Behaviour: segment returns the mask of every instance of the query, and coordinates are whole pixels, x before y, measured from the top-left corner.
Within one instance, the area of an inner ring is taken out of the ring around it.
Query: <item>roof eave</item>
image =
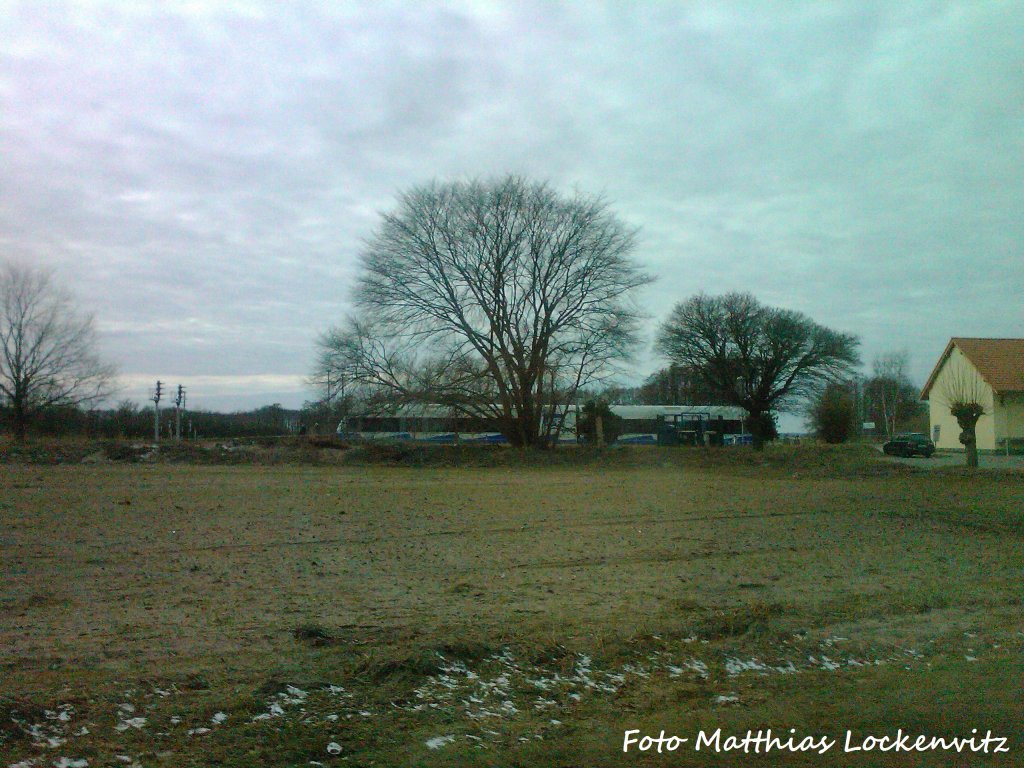
[[[920,400],[928,400],[930,391],[939,373],[949,356],[955,344],[956,338],[951,338],[935,366],[921,392]]]

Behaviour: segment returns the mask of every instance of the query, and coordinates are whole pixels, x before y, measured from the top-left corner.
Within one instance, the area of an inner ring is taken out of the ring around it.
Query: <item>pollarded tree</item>
[[[631,260],[635,234],[601,200],[579,194],[564,198],[547,185],[511,176],[497,180],[430,184],[401,195],[396,209],[386,215],[364,252],[356,292],[358,315],[321,338],[321,353],[340,359],[354,379],[394,403],[431,403],[443,405],[460,415],[496,419],[513,446],[547,445],[563,412],[580,388],[599,384],[629,353],[636,340],[638,313],[633,301],[636,290],[651,281]]]
[[[792,407],[821,389],[826,383],[845,377],[858,363],[858,338],[823,327],[799,312],[764,306],[750,294],[731,293],[716,297],[701,294],[677,305],[658,331],[657,350],[670,360],[699,373],[707,387],[727,403],[747,409],[755,450],[774,436],[774,413]]]
[[[959,440],[964,446],[965,452],[966,466],[974,468],[978,467],[976,424],[989,410],[986,406],[987,396],[987,388],[980,376],[974,369],[964,367],[954,371],[945,378],[938,396],[958,423],[961,429]]]
[[[114,369],[101,361],[96,351],[96,340],[92,317],[79,312],[70,294],[55,283],[49,271],[7,262],[0,269],[0,393],[9,408],[16,438],[24,441],[31,421],[48,408],[76,407],[95,403],[110,395]]]

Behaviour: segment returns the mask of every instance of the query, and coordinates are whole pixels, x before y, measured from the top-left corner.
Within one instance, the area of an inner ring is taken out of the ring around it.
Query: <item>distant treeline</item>
[[[142,407],[131,401],[125,401],[112,409],[83,410],[76,408],[53,408],[40,413],[33,422],[30,433],[36,436],[152,440],[154,436],[154,414],[152,406]],[[313,415],[300,410],[286,409],[277,403],[248,411],[225,413],[202,410],[183,410],[181,417],[181,439],[222,438],[268,436],[296,433],[303,423],[310,427],[315,423],[304,417]],[[160,409],[160,431],[162,440],[173,437],[176,423],[173,407]],[[14,431],[10,408],[0,407],[0,429],[8,433]],[[319,425],[321,432],[333,432],[336,424]]]

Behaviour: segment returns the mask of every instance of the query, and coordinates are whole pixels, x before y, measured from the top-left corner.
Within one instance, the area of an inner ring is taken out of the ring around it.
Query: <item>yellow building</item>
[[[963,450],[959,440],[960,428],[947,403],[958,393],[974,394],[986,411],[976,425],[977,449],[985,451],[1004,451],[1009,439],[1011,450],[1019,450],[1024,440],[1024,339],[970,338],[951,338],[923,389],[921,397],[929,402],[932,437],[938,449]]]

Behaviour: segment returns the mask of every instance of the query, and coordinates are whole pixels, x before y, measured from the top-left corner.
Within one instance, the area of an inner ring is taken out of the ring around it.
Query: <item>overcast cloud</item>
[[[637,258],[659,279],[642,297],[655,323],[676,303],[699,291],[750,290],[767,303],[801,310],[826,326],[860,335],[867,364],[879,352],[907,348],[920,384],[950,336],[1024,336],[1024,4],[1017,2],[846,2],[480,3],[8,2],[0,1],[0,255],[52,266],[96,315],[104,349],[123,372],[123,395],[142,400],[155,378],[190,387],[190,406],[229,409],[269,403],[302,404],[317,334],[346,313],[359,246],[401,189],[431,180],[514,172],[605,195],[622,218],[642,229]],[[659,364],[645,352],[641,374]]]

